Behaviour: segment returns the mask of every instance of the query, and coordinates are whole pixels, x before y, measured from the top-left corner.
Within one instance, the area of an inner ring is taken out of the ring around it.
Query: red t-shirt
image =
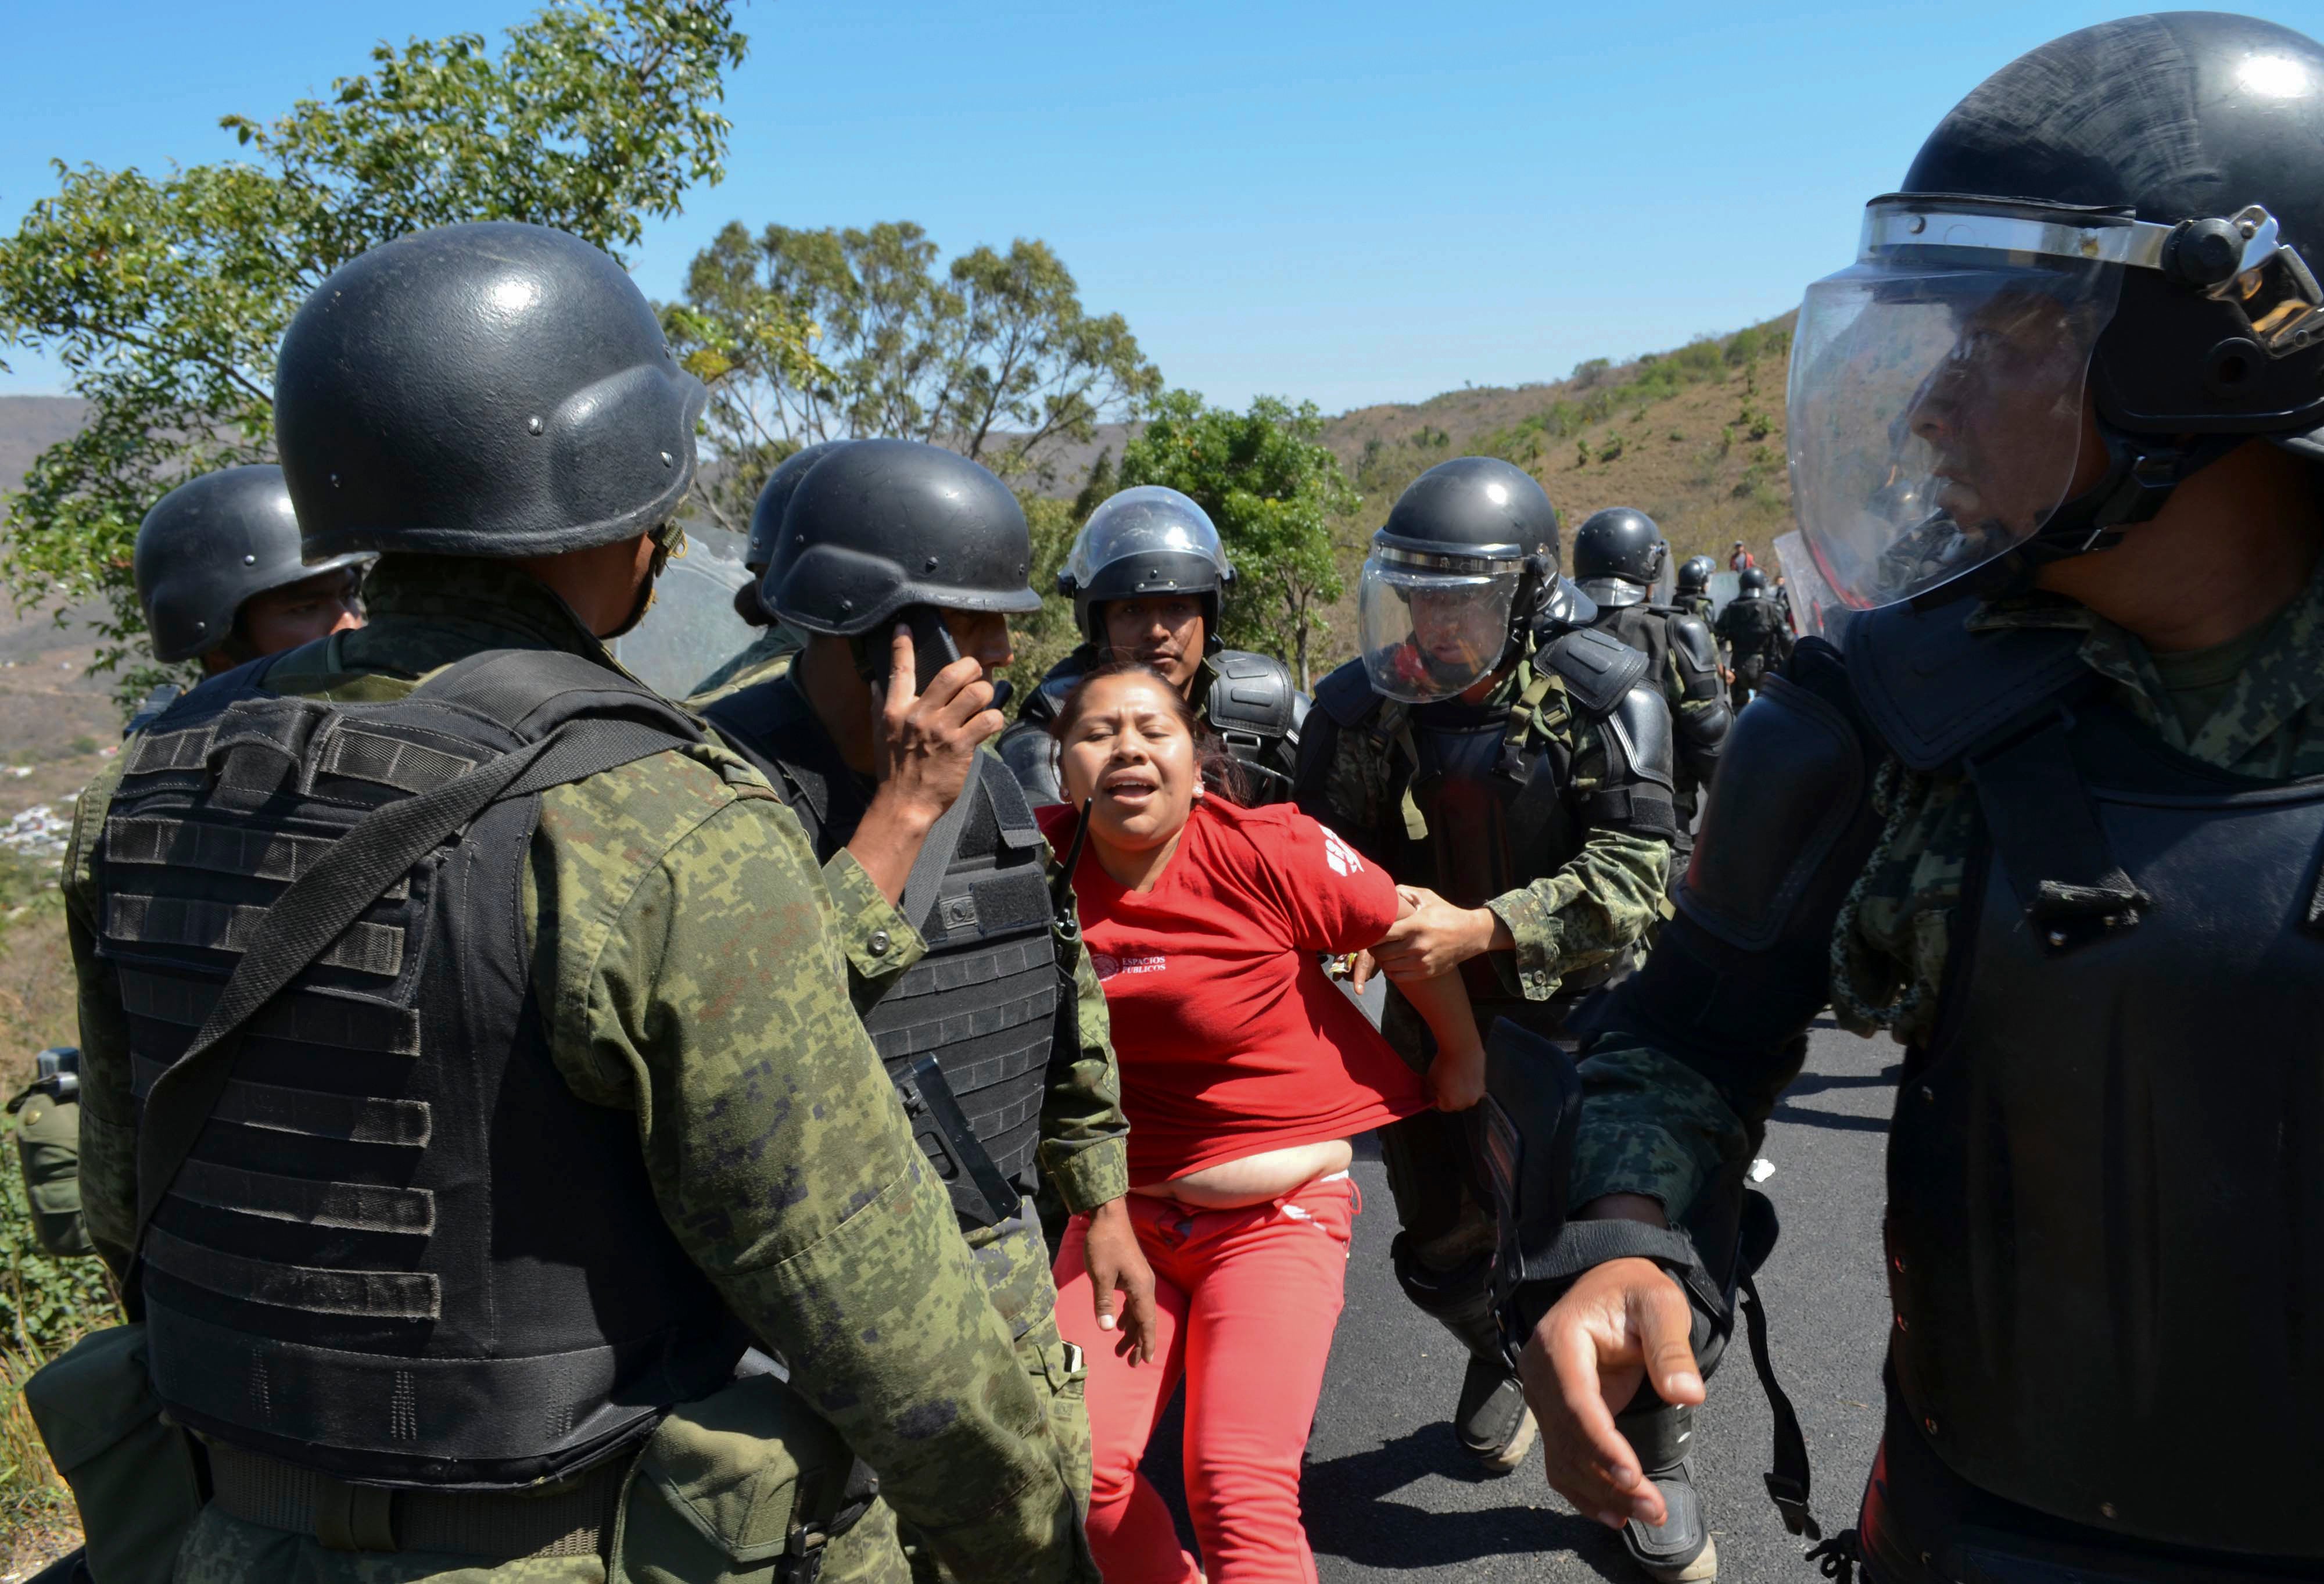
[[[1247,810],[1213,797],[1198,802],[1171,861],[1151,891],[1139,895],[1115,883],[1092,854],[1083,858],[1074,880],[1084,939],[1105,991],[1121,1080],[1131,1182],[1146,1185],[1263,1151],[1348,1137],[1429,1108],[1428,1088],[1321,969],[1317,953],[1347,953],[1376,944],[1399,910],[1393,880],[1317,822],[1285,805]],[[1061,804],[1038,812],[1043,827],[1060,853],[1069,846],[1078,811]]]

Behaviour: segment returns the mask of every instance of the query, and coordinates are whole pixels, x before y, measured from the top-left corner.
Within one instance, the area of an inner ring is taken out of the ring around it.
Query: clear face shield
[[[2084,409],[2091,353],[2115,309],[2124,267],[2151,247],[2153,228],[2105,214],[2049,212],[1947,198],[1883,198],[1868,206],[1858,263],[1808,288],[1789,365],[1788,424],[1794,504],[1806,545],[1836,594],[1861,610],[1902,601],[1961,576],[2027,541],[2070,495],[2089,424]]]
[[[1182,493],[1161,486],[1139,486],[1119,492],[1098,507],[1076,538],[1061,573],[1082,588],[1096,587],[1103,569],[1127,560],[1192,557],[1210,562],[1222,584],[1232,576],[1218,531],[1200,505]],[[1160,564],[1174,566],[1184,565],[1175,560]]]
[[[1376,692],[1412,705],[1436,702],[1458,695],[1491,674],[1506,651],[1514,602],[1523,573],[1523,559],[1424,555],[1378,546],[1362,568],[1359,594],[1359,627],[1363,661]]]

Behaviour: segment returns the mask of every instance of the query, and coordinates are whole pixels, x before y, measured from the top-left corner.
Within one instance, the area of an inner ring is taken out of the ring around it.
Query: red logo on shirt
[[[1326,861],[1335,873],[1343,876],[1363,873],[1364,866],[1360,857],[1332,830],[1319,825],[1323,840]]]
[[[1167,957],[1161,955],[1125,956],[1093,951],[1090,953],[1093,972],[1102,982],[1120,974],[1151,973],[1165,971],[1167,966]]]

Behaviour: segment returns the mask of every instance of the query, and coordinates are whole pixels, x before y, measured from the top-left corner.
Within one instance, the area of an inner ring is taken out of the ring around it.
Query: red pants
[[[1119,1335],[1097,1330],[1083,1251],[1086,1220],[1074,1219],[1056,1260],[1059,1331],[1084,1350],[1094,1468],[1087,1533],[1107,1584],[1189,1584],[1204,1574],[1178,1544],[1166,1501],[1138,1472],[1154,1426],[1183,1374],[1186,1382],[1184,1462],[1188,1504],[1210,1584],[1314,1584],[1317,1575],[1299,1510],[1301,1465],[1343,1294],[1351,1223],[1360,1207],[1353,1183],[1343,1174],[1306,1184],[1285,1201],[1231,1210],[1199,1211],[1139,1194],[1128,1200],[1140,1245],[1156,1274],[1159,1343],[1154,1363],[1132,1367],[1114,1352]]]

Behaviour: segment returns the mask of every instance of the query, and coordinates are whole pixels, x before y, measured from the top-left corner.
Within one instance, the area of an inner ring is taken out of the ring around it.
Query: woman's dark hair
[[[1083,710],[1086,694],[1094,683],[1111,678],[1134,677],[1155,683],[1192,741],[1196,769],[1208,793],[1237,798],[1231,756],[1175,684],[1151,665],[1138,660],[1116,659],[1103,662],[1083,675],[1066,693],[1047,729],[1060,751]]]

